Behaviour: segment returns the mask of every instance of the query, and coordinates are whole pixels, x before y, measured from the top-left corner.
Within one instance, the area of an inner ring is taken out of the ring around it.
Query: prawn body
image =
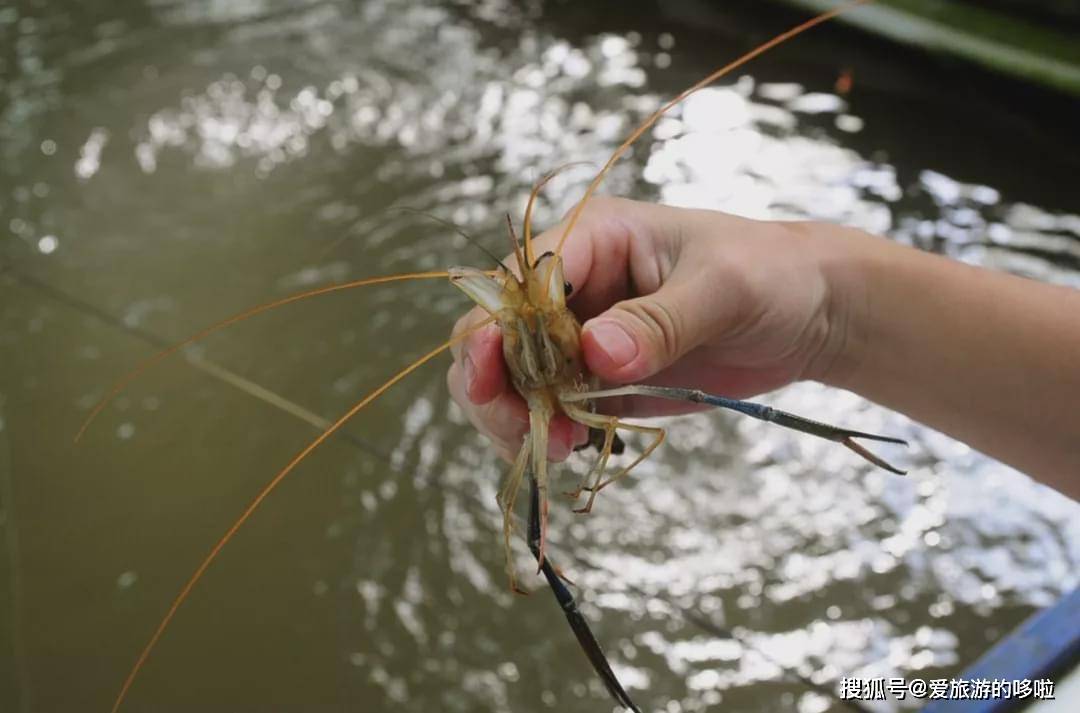
[[[590,428],[590,442],[600,448],[600,456],[577,490],[569,494],[576,498],[584,488],[593,491],[587,506],[577,512],[587,512],[601,483],[609,455],[623,449],[614,432],[620,426],[659,434],[651,446],[617,477],[625,474],[662,442],[663,430],[622,424],[616,418],[596,415],[587,395],[597,381],[586,369],[581,350],[581,325],[566,303],[573,286],[565,282],[561,256],[547,252],[530,265],[528,210],[526,214],[526,248],[523,256],[511,231],[522,279],[503,266],[492,275],[472,268],[450,268],[450,281],[487,312],[502,331],[504,359],[514,387],[528,405],[530,428],[496,498],[502,512],[506,568],[512,592],[527,593],[518,586],[511,545],[514,532],[514,506],[523,481],[531,473],[526,541],[569,624],[596,673],[614,699],[629,711],[641,713],[618,679],[559,572],[545,553],[548,509],[548,480],[547,455],[548,427],[553,416],[561,414]]]
[[[503,334],[503,352],[514,386],[530,405],[553,407],[558,400],[557,393],[569,385],[583,384],[587,376],[582,358],[580,345],[581,325],[567,306],[566,299],[569,286],[564,282],[561,257],[547,252],[529,269],[521,280],[503,266],[493,275],[471,268],[450,268],[450,281],[494,317]]]
[[[572,287],[564,281],[561,257],[547,252],[530,266],[519,250],[514,252],[519,256],[520,279],[503,265],[494,275],[471,268],[450,268],[450,281],[492,316],[502,333],[503,355],[514,387],[528,405],[530,427],[506,484],[498,496],[503,511],[508,565],[512,589],[519,591],[511,562],[509,541],[513,531],[512,512],[517,492],[526,470],[530,466],[540,494],[540,534],[538,562],[543,565],[546,536],[548,471],[546,457],[549,423],[559,413],[583,424],[579,414],[592,408],[590,403],[584,407],[567,399],[596,386],[585,366],[581,350],[581,325],[565,301]]]

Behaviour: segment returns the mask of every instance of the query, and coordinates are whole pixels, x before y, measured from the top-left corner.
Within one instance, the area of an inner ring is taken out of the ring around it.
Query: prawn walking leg
[[[497,500],[503,517],[503,529],[506,565],[511,590],[519,594],[528,594],[525,590],[518,586],[511,544],[514,529],[513,524],[513,513],[518,493],[527,469],[532,450],[532,438],[530,434],[526,434],[511,470],[506,476],[503,486],[497,496]]]
[[[543,568],[546,539],[548,516],[548,502],[547,491],[548,487],[547,448],[549,437],[549,422],[551,418],[551,410],[546,408],[530,407],[530,434],[528,438],[532,440],[532,478],[539,493],[540,503],[539,523],[538,560],[538,574]]]
[[[600,490],[624,477],[634,468],[645,460],[662,444],[666,437],[666,432],[663,428],[651,427],[625,423],[620,421],[617,426],[627,430],[653,435],[653,441],[628,465],[609,478],[594,486],[589,500],[583,512],[589,512],[596,495]]]
[[[603,433],[603,442],[598,445],[599,455],[593,465],[581,479],[577,489],[564,493],[575,501],[583,491],[595,489],[589,484],[591,479],[595,483],[599,481],[605,471],[608,460],[613,451],[614,440],[616,433],[615,425],[618,421],[613,417],[600,417],[605,423],[601,426],[596,426],[571,416],[577,420]],[[585,410],[574,407],[579,412]]]
[[[596,473],[592,484],[584,488],[590,491],[590,496],[584,507],[574,510],[578,513],[590,513],[598,491],[624,477],[634,468],[649,457],[663,442],[666,436],[665,429],[626,423],[613,417],[595,414],[566,402],[577,399],[564,399],[563,408],[570,418],[591,427],[602,429],[605,433],[604,446],[596,465],[590,470],[590,474]],[[615,432],[619,428],[630,431],[652,435],[653,439],[645,449],[628,465],[609,478],[605,479],[606,465],[610,455]]]

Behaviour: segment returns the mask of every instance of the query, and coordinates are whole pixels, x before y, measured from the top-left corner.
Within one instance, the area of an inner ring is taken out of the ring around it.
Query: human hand
[[[849,299],[836,293],[837,253],[856,231],[824,224],[756,221],[714,211],[682,209],[618,199],[596,197],[587,206],[563,249],[564,273],[574,290],[568,304],[583,323],[581,343],[586,367],[605,384],[643,383],[694,388],[738,398],[768,391],[799,379],[825,379],[841,359],[845,346]],[[452,395],[478,429],[490,437],[503,457],[511,459],[528,427],[528,408],[511,386],[504,363],[498,326],[489,325],[455,346],[447,381]],[[634,396],[602,400],[601,412],[622,416],[649,416],[693,411],[693,405]],[[551,424],[548,460],[560,461],[587,438],[586,428],[558,415]],[[536,255],[554,248],[564,228],[563,223],[536,238]],[[477,307],[457,321],[455,334],[487,318],[488,314]]]

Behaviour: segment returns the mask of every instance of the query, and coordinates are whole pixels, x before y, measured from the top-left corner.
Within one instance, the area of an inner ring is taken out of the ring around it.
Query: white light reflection
[[[46,235],[39,238],[37,245],[39,252],[47,256],[55,251],[60,243],[54,235]]]
[[[95,175],[100,167],[102,150],[108,141],[109,135],[108,131],[101,127],[95,127],[80,150],[80,156],[74,167],[75,174],[81,180],[87,180]]]
[[[964,183],[936,171],[924,170],[918,176],[917,192],[927,195],[936,205],[934,219],[918,219],[913,216],[906,216],[894,232],[896,239],[926,248],[939,250],[964,261],[1058,284],[1080,287],[1080,275],[1075,266],[1080,263],[1080,215],[1069,213],[1052,213],[1038,207],[1023,203],[1003,204],[1000,192],[990,186]]]
[[[793,132],[798,123],[796,113],[835,114],[852,131],[857,118],[843,113],[846,103],[833,95],[821,93],[804,94],[798,84],[764,84],[754,89],[750,80],[731,88],[707,88],[690,97],[673,115],[681,117],[681,125],[669,120],[653,134],[657,139],[643,173],[645,180],[658,186],[664,203],[689,207],[711,208],[755,218],[792,219],[818,218],[851,224],[879,233],[892,228],[892,213],[882,200],[895,201],[902,195],[891,167],[873,165],[851,150],[817,138],[811,139]],[[751,99],[750,93],[764,101]]]

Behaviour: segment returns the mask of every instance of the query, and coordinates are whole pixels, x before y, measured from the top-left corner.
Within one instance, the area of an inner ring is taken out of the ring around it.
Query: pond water
[[[106,710],[152,629],[199,560],[264,482],[315,434],[311,426],[240,389],[222,367],[330,419],[443,337],[466,303],[446,282],[405,283],[320,297],[235,326],[145,375],[107,409],[76,448],[70,439],[110,383],[154,349],[250,305],[335,280],[483,262],[484,254],[435,222],[386,208],[408,206],[456,222],[496,252],[505,250],[504,213],[520,217],[532,182],[555,165],[582,160],[549,185],[536,224],[549,225],[575,202],[591,174],[641,117],[709,71],[799,19],[769,6],[629,3],[617,18],[597,5],[482,1],[128,2],[88,8],[76,3],[18,2],[0,9],[0,499],[4,553],[0,567],[0,708],[16,711]],[[842,676],[951,677],[1019,622],[1078,583],[1079,506],[954,440],[849,394],[805,383],[768,396],[770,404],[817,418],[908,438],[913,447],[889,453],[912,470],[905,479],[874,470],[842,448],[723,414],[670,420],[670,442],[624,486],[607,490],[588,518],[554,502],[550,539],[619,675],[644,710],[842,711],[831,691]],[[507,592],[494,494],[504,467],[447,400],[444,359],[391,390],[295,471],[223,553],[180,612],[133,688],[125,711],[590,710],[613,709],[546,590],[519,598]],[[687,102],[658,125],[605,182],[608,193],[756,216],[841,221],[968,262],[1080,288],[1080,201],[1076,194],[1077,152],[1064,102],[911,55],[834,26],[820,28]]]

